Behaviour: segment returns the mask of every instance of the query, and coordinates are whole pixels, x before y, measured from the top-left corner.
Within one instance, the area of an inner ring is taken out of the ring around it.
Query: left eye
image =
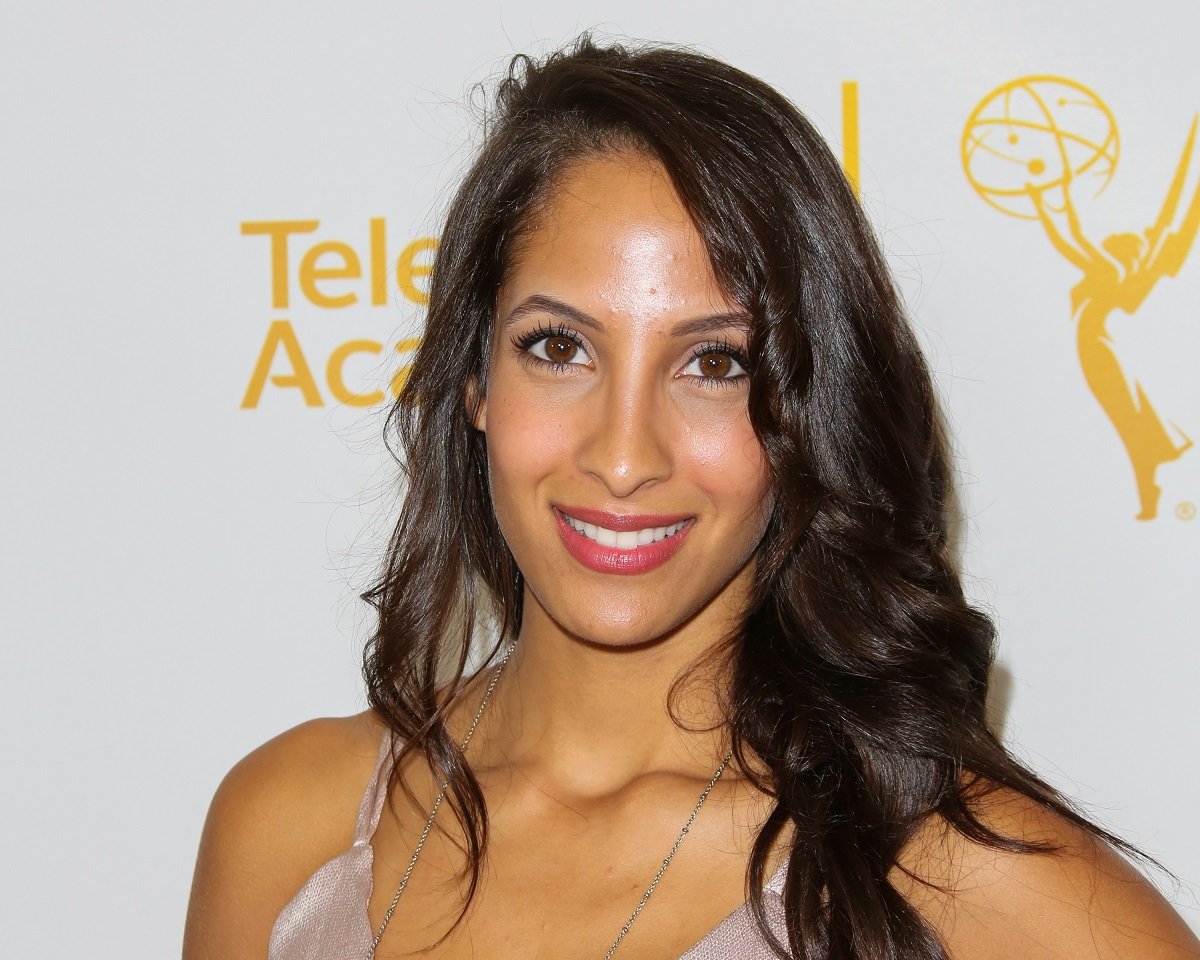
[[[719,350],[709,350],[697,354],[683,370],[684,375],[716,380],[731,379],[746,375],[746,370],[736,357],[731,353]]]
[[[544,361],[558,365],[565,364],[579,364],[586,365],[590,358],[580,345],[571,338],[561,335],[550,335],[537,340],[527,348],[530,354]]]

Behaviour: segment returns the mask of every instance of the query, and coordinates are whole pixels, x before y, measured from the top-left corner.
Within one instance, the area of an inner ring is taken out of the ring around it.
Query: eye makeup
[[[579,353],[591,360],[581,335],[563,322],[549,323],[542,322],[532,329],[511,338],[511,344],[522,363],[547,367],[554,372],[563,372],[567,367],[586,365],[574,361]],[[748,378],[750,364],[745,352],[734,346],[727,338],[699,344],[693,348],[678,377],[686,376],[708,387],[722,387],[737,386]],[[687,369],[713,355],[728,358],[732,372],[721,376],[709,376],[702,372],[687,373]],[[558,351],[560,358],[551,357],[545,343],[556,340],[561,341],[575,349],[563,358],[561,347]]]

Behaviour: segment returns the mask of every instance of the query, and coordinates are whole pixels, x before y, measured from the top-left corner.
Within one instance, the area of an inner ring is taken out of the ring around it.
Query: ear
[[[464,391],[464,404],[468,417],[475,429],[486,433],[486,414],[487,404],[486,395],[481,394],[477,379],[472,377],[468,382]]]

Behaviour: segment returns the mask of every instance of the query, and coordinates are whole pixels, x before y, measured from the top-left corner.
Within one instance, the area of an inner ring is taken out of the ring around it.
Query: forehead
[[[525,298],[538,294],[554,296],[581,308],[618,318],[646,321],[657,317],[732,308],[717,282],[701,238],[660,161],[634,152],[599,155],[576,163],[559,175],[525,234],[499,294],[497,306],[501,315]]]

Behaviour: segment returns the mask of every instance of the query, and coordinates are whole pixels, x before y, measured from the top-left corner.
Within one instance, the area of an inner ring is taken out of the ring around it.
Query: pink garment
[[[271,931],[268,960],[366,960],[374,936],[366,914],[372,890],[373,852],[370,843],[377,826],[386,797],[390,736],[385,735],[381,744],[376,766],[360,805],[352,847],[319,868],[280,913]],[[747,905],[743,904],[677,960],[774,960],[774,956],[764,942]],[[774,934],[786,944],[781,894],[786,872],[786,861],[765,886],[765,906]]]

